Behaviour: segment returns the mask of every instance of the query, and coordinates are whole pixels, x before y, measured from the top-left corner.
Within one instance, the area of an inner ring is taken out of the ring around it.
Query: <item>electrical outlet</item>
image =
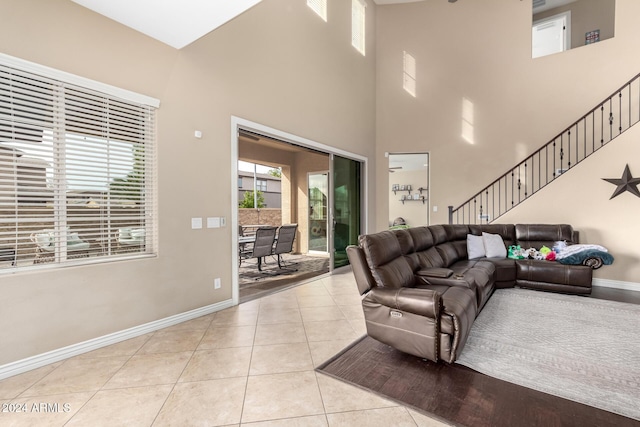
[[[215,278],[214,281],[214,289],[220,289],[221,287],[221,279],[219,278]]]

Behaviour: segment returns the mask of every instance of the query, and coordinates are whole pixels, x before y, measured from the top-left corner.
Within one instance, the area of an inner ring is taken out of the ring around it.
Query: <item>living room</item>
[[[1,365],[7,365],[69,346],[204,307],[218,310],[232,305],[234,244],[232,234],[235,223],[219,228],[192,230],[193,217],[233,217],[232,188],[234,169],[232,117],[238,117],[368,158],[365,232],[388,228],[388,165],[384,152],[429,152],[431,224],[447,223],[446,206],[459,204],[598,104],[640,70],[640,59],[634,53],[640,41],[636,17],[640,15],[640,5],[634,0],[616,0],[616,37],[589,46],[541,58],[531,59],[531,3],[518,0],[456,1],[436,0],[381,6],[367,0],[365,56],[350,44],[351,20],[350,2],[329,0],[327,22],[321,19],[302,1],[264,0],[228,23],[182,49],[175,49],[67,0],[1,0],[0,43],[1,53],[158,99],[158,244],[156,257],[61,268],[45,267],[1,274],[5,306],[0,317]],[[640,174],[635,127],[500,220],[509,223],[569,223],[581,232],[581,241],[603,244],[617,257],[614,265],[595,271],[596,283],[633,289],[640,283],[640,249],[634,245],[638,231],[636,198],[628,193],[609,200],[614,188],[601,178],[619,178],[627,163],[634,175]],[[402,89],[403,54],[406,50],[416,58],[416,98]],[[473,145],[460,136],[463,98],[474,104]],[[221,289],[213,289],[213,278],[221,278]],[[194,130],[201,131],[202,138],[194,138]]]

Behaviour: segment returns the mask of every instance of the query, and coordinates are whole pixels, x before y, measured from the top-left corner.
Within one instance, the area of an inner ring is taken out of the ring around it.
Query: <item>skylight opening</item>
[[[327,0],[307,0],[307,5],[326,22],[327,22]]]
[[[365,53],[365,11],[366,5],[363,0],[352,0],[352,44],[364,57]]]
[[[414,57],[405,51],[403,51],[403,86],[404,90],[414,97],[416,97],[416,61]]]

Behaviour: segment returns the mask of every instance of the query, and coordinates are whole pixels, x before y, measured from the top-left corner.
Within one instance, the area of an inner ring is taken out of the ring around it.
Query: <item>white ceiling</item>
[[[177,49],[184,47],[232,19],[261,1],[262,0],[71,0],[76,3],[147,35]]]
[[[175,48],[179,49],[189,44],[217,28],[260,2],[262,0],[71,0],[74,2]],[[424,0],[373,0],[378,5],[408,3]]]

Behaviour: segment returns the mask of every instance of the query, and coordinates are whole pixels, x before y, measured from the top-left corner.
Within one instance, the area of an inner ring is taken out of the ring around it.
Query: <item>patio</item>
[[[263,272],[258,271],[256,259],[243,260],[239,268],[239,294],[241,303],[299,284],[321,275],[329,273],[329,264],[330,260],[328,256],[313,256],[305,254],[285,254],[283,258],[285,269],[279,269],[276,257],[266,257],[262,265]]]

